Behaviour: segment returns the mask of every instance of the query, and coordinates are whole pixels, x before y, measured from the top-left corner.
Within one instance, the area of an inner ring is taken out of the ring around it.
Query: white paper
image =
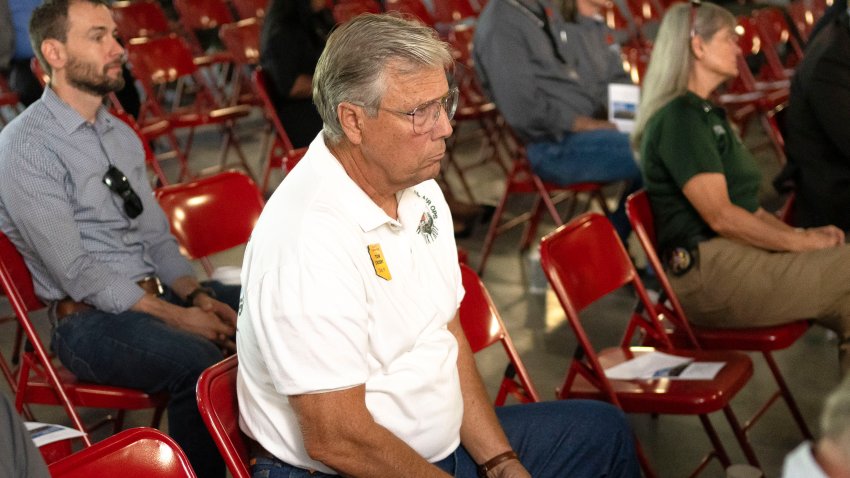
[[[38,448],[47,444],[67,439],[77,438],[83,436],[82,432],[76,429],[54,424],[48,424],[37,422],[25,422],[25,426],[30,433],[32,439]]]
[[[608,84],[608,108],[609,120],[616,125],[619,131],[626,133],[631,133],[634,128],[640,100],[640,88],[638,85],[626,84]]]
[[[618,380],[649,379],[656,377],[659,373],[673,369],[677,367],[691,363],[693,358],[676,356],[660,352],[655,351],[650,353],[644,354],[605,370],[606,375],[609,379]]]
[[[686,367],[677,377],[670,377],[671,379],[686,380],[713,380],[717,374],[725,366],[725,362],[693,362]]]

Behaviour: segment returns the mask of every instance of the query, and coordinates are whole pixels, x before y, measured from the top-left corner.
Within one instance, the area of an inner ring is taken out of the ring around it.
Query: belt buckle
[[[693,266],[695,262],[695,259],[689,250],[683,247],[677,247],[672,249],[668,255],[667,262],[668,267],[673,274],[677,276],[681,276],[690,270]]]

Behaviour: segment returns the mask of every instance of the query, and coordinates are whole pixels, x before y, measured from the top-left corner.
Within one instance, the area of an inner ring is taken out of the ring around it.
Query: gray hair
[[[672,6],[665,14],[654,44],[650,63],[643,84],[642,97],[635,128],[632,134],[632,143],[639,148],[643,132],[649,119],[669,102],[687,91],[688,81],[693,62],[690,37],[691,33],[690,16],[692,6],[688,3],[679,3]],[[735,18],[728,10],[708,2],[703,2],[696,10],[694,33],[708,42],[722,28],[734,28],[736,24]]]
[[[340,26],[332,32],[318,62],[313,78],[313,100],[323,121],[323,132],[326,140],[331,144],[338,144],[344,135],[337,113],[339,103],[346,102],[364,105],[369,116],[376,115],[386,89],[385,76],[387,65],[392,61],[399,74],[410,74],[424,67],[438,67],[448,70],[454,63],[446,43],[441,41],[434,30],[415,20],[391,13],[382,15],[368,14],[361,15]]]

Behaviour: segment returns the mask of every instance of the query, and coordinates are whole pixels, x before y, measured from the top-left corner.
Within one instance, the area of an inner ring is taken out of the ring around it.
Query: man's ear
[[[60,69],[64,67],[67,61],[67,53],[64,44],[58,40],[54,39],[45,39],[41,45],[41,52],[45,60],[50,66],[52,72],[55,72],[58,67]]]
[[[337,113],[342,129],[350,143],[357,145],[362,142],[363,127],[363,119],[365,116],[364,108],[348,102],[341,102],[337,108]]]

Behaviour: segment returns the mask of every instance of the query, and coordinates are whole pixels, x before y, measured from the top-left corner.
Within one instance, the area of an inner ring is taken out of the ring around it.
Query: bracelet
[[[215,298],[215,293],[211,288],[207,287],[199,286],[189,293],[186,297],[185,301],[191,305],[194,305],[194,301],[199,294],[205,294],[212,298]]]
[[[477,466],[478,478],[487,478],[489,472],[505,461],[514,460],[520,461],[517,455],[513,450],[509,450],[491,458],[484,463]]]

